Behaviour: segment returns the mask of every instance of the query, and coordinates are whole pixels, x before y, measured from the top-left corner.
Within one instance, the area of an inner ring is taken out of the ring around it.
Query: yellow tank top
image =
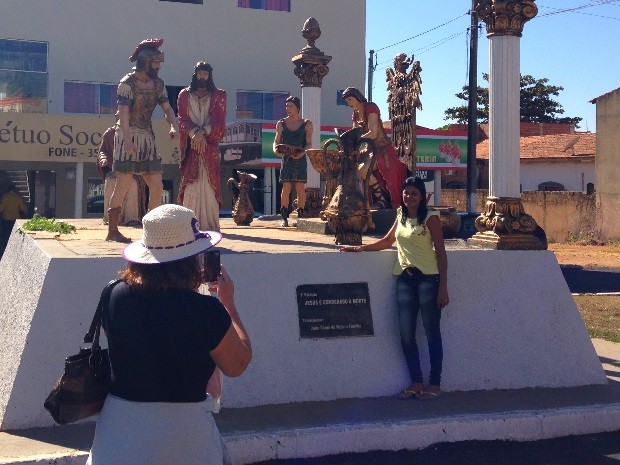
[[[436,211],[429,211],[426,219],[422,224],[418,224],[418,218],[407,218],[404,225],[401,223],[402,213],[402,208],[399,207],[397,213],[397,227],[395,232],[398,258],[393,270],[393,275],[400,275],[406,268],[413,267],[417,268],[425,275],[439,274],[437,260],[430,232],[426,224],[427,219],[440,213]]]

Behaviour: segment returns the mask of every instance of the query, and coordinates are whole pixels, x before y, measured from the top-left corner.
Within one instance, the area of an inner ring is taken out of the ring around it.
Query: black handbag
[[[64,372],[44,402],[45,409],[49,411],[55,422],[62,425],[71,423],[91,416],[100,412],[108,392],[110,380],[110,367],[108,350],[100,348],[99,341],[103,308],[108,306],[112,289],[120,280],[116,279],[109,282],[103,290],[94,316],[89,329],[84,338],[84,344],[90,344],[90,347],[81,347],[79,353],[66,358]]]

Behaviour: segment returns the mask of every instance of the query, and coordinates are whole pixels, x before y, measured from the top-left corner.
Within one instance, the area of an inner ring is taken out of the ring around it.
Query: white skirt
[[[199,403],[166,403],[134,402],[108,395],[97,422],[94,440],[86,465],[169,465],[176,464],[193,465],[220,465],[224,463],[225,448],[211,412],[214,403],[211,398]]]

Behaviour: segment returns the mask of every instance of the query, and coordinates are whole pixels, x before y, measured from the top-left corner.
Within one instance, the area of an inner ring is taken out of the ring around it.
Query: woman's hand
[[[217,289],[218,297],[222,304],[228,309],[234,306],[234,282],[225,269],[223,265],[220,265],[220,273],[218,277],[218,287]]]
[[[344,247],[340,247],[339,251],[344,252],[359,252],[363,251],[362,246],[342,246]]]
[[[440,285],[438,290],[437,301],[437,306],[440,310],[447,306],[449,302],[449,299],[447,287],[445,286]]]

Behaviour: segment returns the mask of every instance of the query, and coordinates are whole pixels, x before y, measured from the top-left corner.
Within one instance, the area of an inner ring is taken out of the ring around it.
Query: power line
[[[571,11],[571,13],[596,17],[607,19],[616,20],[620,20],[620,18],[601,15],[590,13],[583,12],[579,11]],[[615,6],[620,7],[620,5],[616,4],[610,4],[607,6]],[[551,7],[541,6],[539,6],[542,8],[555,9]],[[544,14],[540,17],[548,16],[552,14]]]
[[[562,9],[558,9],[555,11],[546,13],[539,16],[542,17],[554,15],[562,13],[575,12],[579,13],[577,10],[598,6],[604,5],[617,4],[619,0],[595,0],[595,1],[574,7],[566,8]]]
[[[469,14],[469,11],[452,19],[444,23],[430,29],[421,33],[408,38],[386,46],[379,48],[375,50],[376,52],[392,47],[413,39],[421,36],[446,25],[460,18]]]
[[[574,13],[600,17],[615,20],[620,20],[620,18],[615,18],[577,11],[578,10],[602,5],[619,6],[620,0],[594,0],[594,1],[574,7],[562,9],[557,9],[540,5],[539,7],[557,10],[540,15],[538,17],[544,17],[564,13]],[[376,49],[375,52],[381,51],[403,43],[431,32],[459,19],[470,14],[469,11],[452,19],[428,30],[421,33],[386,46]],[[390,60],[374,65],[375,69],[379,66],[392,62]],[[428,49],[421,48],[423,51],[417,53],[422,53]],[[449,37],[452,38],[457,35]]]
[[[412,51],[413,54],[416,55],[422,54],[426,52],[443,44],[444,43],[464,34],[467,34],[464,32],[458,32],[437,41],[424,46],[419,48]],[[383,61],[374,65],[375,69],[382,66],[393,62],[393,59],[388,59],[390,60]],[[384,66],[383,68],[379,68],[379,70],[386,68]]]

